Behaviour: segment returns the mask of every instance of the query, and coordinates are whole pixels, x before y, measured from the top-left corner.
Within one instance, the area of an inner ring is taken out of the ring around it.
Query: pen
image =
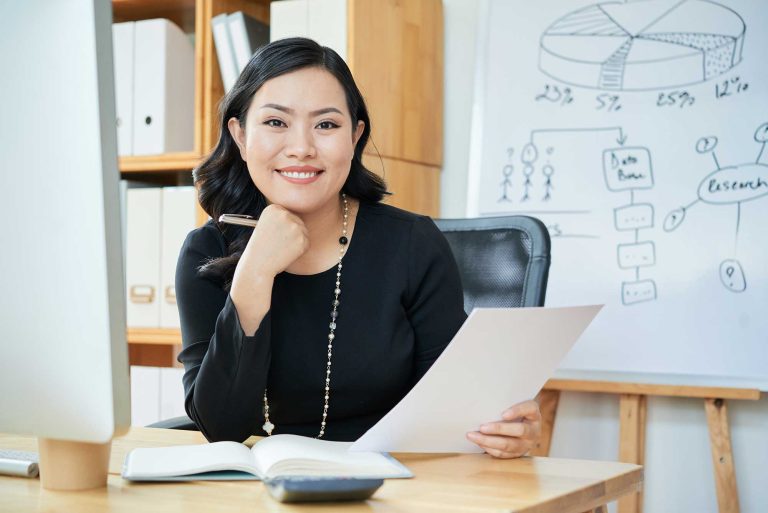
[[[218,222],[223,223],[245,226],[254,227],[257,225],[257,220],[251,216],[242,214],[222,214],[219,218]]]

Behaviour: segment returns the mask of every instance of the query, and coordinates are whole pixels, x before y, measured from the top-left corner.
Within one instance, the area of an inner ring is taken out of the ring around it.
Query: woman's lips
[[[324,170],[310,166],[290,166],[276,170],[282,178],[292,183],[307,184],[316,181]]]

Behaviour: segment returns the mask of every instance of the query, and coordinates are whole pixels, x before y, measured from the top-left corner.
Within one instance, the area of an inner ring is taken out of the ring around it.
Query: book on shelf
[[[211,18],[211,24],[217,58],[219,63],[220,71],[225,92],[229,91],[256,50],[261,46],[269,42],[269,26],[252,17],[240,11],[232,13],[223,13]]]
[[[121,474],[126,480],[143,481],[239,480],[265,480],[279,477],[300,476],[313,476],[359,478],[406,478],[414,476],[405,466],[386,453],[370,452],[348,452],[352,442],[335,442],[287,434],[280,434],[262,439],[250,448],[241,443],[225,441],[199,445],[188,445],[154,448],[135,448],[127,455]]]

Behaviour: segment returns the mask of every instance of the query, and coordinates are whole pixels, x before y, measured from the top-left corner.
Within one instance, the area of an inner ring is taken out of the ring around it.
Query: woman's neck
[[[298,274],[315,274],[325,271],[338,261],[339,250],[340,246],[338,240],[342,233],[343,211],[343,202],[339,197],[336,202],[331,202],[321,210],[306,214],[297,214],[302,220],[307,228],[309,240],[309,250],[286,269],[289,273]],[[347,239],[351,240],[356,216],[358,209],[358,202],[351,198],[347,197],[348,209]]]

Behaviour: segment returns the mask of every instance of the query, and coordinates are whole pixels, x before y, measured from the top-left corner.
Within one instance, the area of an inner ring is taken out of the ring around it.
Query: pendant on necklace
[[[275,426],[270,422],[268,421],[264,423],[262,427],[269,437],[270,437]]]

